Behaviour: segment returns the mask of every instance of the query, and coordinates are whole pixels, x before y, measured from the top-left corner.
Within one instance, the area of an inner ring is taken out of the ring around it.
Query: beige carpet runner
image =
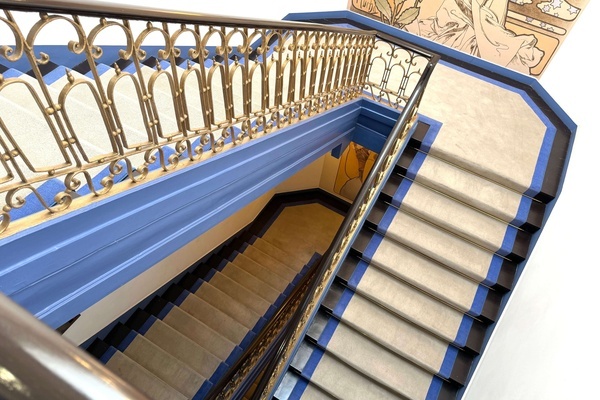
[[[261,238],[255,236],[214,267],[202,280],[193,272],[184,276],[177,284],[173,284],[162,296],[156,296],[144,309],[140,308],[124,323],[118,323],[103,340],[97,339],[88,350],[98,356],[108,367],[153,399],[199,399],[204,397],[213,385],[233,364],[290,292],[307,269],[307,264],[315,263],[316,256],[307,263]]]
[[[450,146],[448,136],[452,130],[423,116],[411,140],[387,182],[313,319],[274,395],[275,399],[456,399],[465,385],[474,362],[482,350],[489,327],[497,319],[503,297],[512,287],[519,263],[527,257],[534,232],[540,228],[545,205],[534,197],[550,197],[541,192],[539,167],[529,165],[531,187],[524,187],[520,182],[511,182],[513,170],[506,168],[502,179],[489,172],[493,157],[480,166],[480,156],[459,163],[441,147]],[[539,148],[530,148],[529,158],[542,165],[547,164],[547,153]],[[516,160],[511,168],[524,168]],[[492,154],[494,149],[480,149]]]

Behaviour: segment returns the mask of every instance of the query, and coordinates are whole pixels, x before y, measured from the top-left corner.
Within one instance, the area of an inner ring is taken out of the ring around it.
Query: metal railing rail
[[[120,400],[146,399],[148,398],[109,370],[89,354],[71,343],[37,319],[27,311],[0,293],[0,369],[0,398],[8,400],[45,399],[53,400],[76,399],[109,399]]]
[[[417,111],[428,81],[438,60],[438,56],[432,56],[427,65],[418,84],[409,99],[401,115],[385,143],[374,164],[363,184],[326,254],[317,267],[317,270],[305,297],[286,326],[285,332],[274,346],[279,350],[275,356],[264,371],[263,379],[259,382],[253,399],[266,398],[271,394],[289,362],[293,351],[296,345],[301,339],[326,290],[329,286],[346,254],[355,236],[363,225],[369,210],[392,168],[400,155],[399,151],[406,136],[416,119]]]
[[[305,274],[289,296],[284,302],[242,355],[230,368],[228,372],[213,386],[205,399],[207,400],[241,398],[242,394],[246,392],[275,355],[277,348],[273,345],[279,341],[285,333],[285,328],[288,324],[290,318],[300,305],[315,278],[318,267],[318,262]]]
[[[109,193],[115,184],[123,180],[136,184],[146,179],[153,170],[165,172],[195,164],[226,148],[235,146],[315,115],[361,95],[376,32],[312,24],[222,17],[92,2],[23,0],[18,2],[1,0],[0,5],[4,12],[0,19],[0,28],[9,32],[0,39],[0,62],[7,68],[25,62],[28,75],[0,74],[0,193],[5,203],[0,205],[0,236],[16,233],[8,227],[27,203],[39,203],[48,214],[64,212],[80,195],[89,201]],[[61,79],[50,83],[44,73],[53,66],[52,61],[64,52],[76,59],[76,65],[66,65]],[[46,37],[66,37],[66,45],[40,49]],[[60,187],[48,196],[38,189],[49,181],[57,182]],[[21,22],[24,15],[34,19],[32,26]],[[108,38],[116,40],[109,45],[100,44]]]

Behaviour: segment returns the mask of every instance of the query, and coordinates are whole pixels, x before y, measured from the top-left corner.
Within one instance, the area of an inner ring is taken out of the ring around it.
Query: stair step
[[[192,316],[178,307],[159,298],[154,298],[146,308],[147,312],[151,313],[166,324],[170,326],[188,338],[209,351],[221,360],[226,360],[229,365],[231,357],[236,358],[240,355],[242,350],[238,345],[207,325]]]
[[[138,389],[152,399],[159,400],[185,400],[188,398],[170,386],[159,378],[119,351],[113,348],[112,353],[105,363],[107,368]]]
[[[279,292],[287,294],[286,291],[291,281],[273,273],[268,269],[246,257],[245,260],[240,259],[232,262],[233,264],[266,283]]]
[[[156,345],[136,332],[129,329],[122,325],[116,329],[125,329],[129,332],[119,343],[109,342],[124,354],[159,378],[185,396],[191,398],[196,394],[207,379],[196,372],[191,368]]]
[[[512,287],[516,267],[515,263],[505,258],[493,253],[412,215],[412,214],[390,207],[384,208],[379,201],[373,208],[368,217],[369,223],[377,229],[381,234],[439,262],[454,270],[488,286],[497,286],[507,289]]]
[[[387,182],[386,189],[397,188],[394,192],[390,201],[393,206],[416,216],[493,252],[513,260],[520,261],[526,257],[531,239],[531,234],[490,216],[440,193],[398,175],[392,175]]]
[[[253,330],[262,317],[256,312],[228,295],[214,286],[209,282],[198,280],[199,287],[196,289],[192,287],[190,291],[195,295],[231,317],[235,320],[243,325],[250,330]]]
[[[145,322],[141,325],[135,321],[128,321],[127,326],[128,326],[165,351],[184,363],[202,376],[210,378],[220,367],[223,373],[227,369],[227,365],[223,363],[224,359],[220,359],[198,344],[162,321],[152,316],[148,316]]]
[[[420,145],[415,146],[422,151],[519,192],[542,199],[546,202],[556,194],[552,185],[546,185],[542,167],[546,166],[552,152],[556,147],[560,148],[557,154],[564,153],[564,144],[554,138],[553,130],[531,110],[525,113],[507,115],[501,119],[493,115],[482,118],[473,114],[462,116],[470,119],[471,129],[460,129],[455,117],[448,116],[437,135],[425,134]],[[464,123],[464,117],[460,123]]]
[[[445,161],[412,148],[407,148],[401,158],[396,169],[398,173],[412,180],[451,197],[513,225],[530,232],[536,232],[541,227],[545,210],[544,204],[529,197],[491,181]]]
[[[301,205],[287,207],[281,211],[277,218],[262,236],[263,239],[285,251],[296,254],[299,259],[305,262],[311,258],[315,252],[322,254],[326,251],[343,219],[342,215],[318,203],[310,203]]]
[[[307,337],[311,338],[319,347],[329,354],[366,377],[376,382],[397,395],[409,398],[425,398],[431,385],[432,380],[441,380],[411,362],[404,359],[344,324],[332,318],[326,321],[315,320],[307,332]],[[314,322],[318,322],[315,329]],[[326,325],[321,327],[322,322]]]
[[[250,274],[231,262],[226,264],[220,272],[226,276],[240,284],[246,288],[272,304],[278,305],[278,299],[280,298],[281,292],[273,288],[258,278]]]
[[[297,370],[305,379],[309,379],[311,384],[326,392],[328,396],[341,399],[399,399],[398,394],[393,392],[349,366],[335,357],[312,344],[304,341],[300,346],[290,366]],[[440,396],[436,398],[444,399],[453,397]],[[443,394],[439,387],[433,389]],[[450,387],[450,391],[455,390]],[[447,385],[439,385],[446,387]]]
[[[294,256],[265,240],[260,237],[255,236],[251,241],[251,244],[260,250],[276,259],[292,269],[298,273],[303,269],[305,263],[298,259]]]
[[[432,374],[464,384],[472,361],[472,355],[468,354],[445,341],[400,317],[347,288],[339,287],[334,289],[342,292],[339,298],[335,296],[325,301],[328,305],[324,309],[329,308],[331,315],[357,331],[370,338],[375,342]]]
[[[273,314],[275,308],[267,301],[238,283],[225,275],[219,271],[213,270],[212,275],[206,278],[211,284],[237,301],[243,304],[260,316]]]
[[[175,305],[195,318],[219,333],[232,342],[238,344],[242,343],[251,330],[222,311],[211,305],[211,304],[187,291],[183,291],[179,297],[173,301]]]
[[[249,245],[243,250],[243,254],[248,257],[262,265],[274,271],[284,271],[285,276],[291,275],[296,276],[298,272],[294,270],[272,256],[260,250],[253,245]]]
[[[457,273],[441,264],[373,231],[367,231],[362,234],[372,236],[370,241],[362,241],[353,245],[352,249],[361,255],[362,261],[356,257],[348,256],[344,262],[342,267],[349,279],[356,270],[359,262],[361,262],[360,268],[364,268],[369,264],[375,265],[389,274],[422,290],[442,301],[474,317],[482,317],[490,321],[495,321],[501,302],[501,296],[493,290],[472,280],[468,277]],[[358,247],[365,244],[367,247]]]
[[[240,266],[245,265],[241,268],[251,269],[252,268],[262,268],[268,270],[272,274],[283,279],[287,282],[292,282],[297,274],[296,272],[291,269],[287,267],[281,269],[277,266],[273,265],[269,263],[261,263],[260,260],[256,260],[245,253],[235,252],[230,256],[229,260]],[[253,250],[250,250],[249,253],[253,253],[254,256],[260,255]]]
[[[301,345],[291,363],[291,366],[301,372],[302,376],[308,379],[314,384],[334,398],[353,400],[370,400],[397,399],[398,395],[388,390],[372,380],[315,346],[304,341]]]
[[[361,276],[354,275],[351,280],[346,282],[347,286],[354,291],[384,307],[390,311],[458,347],[466,347],[477,353],[480,349],[483,338],[476,336],[476,331],[472,331],[472,327],[480,323],[464,313],[438,301],[425,293],[403,282],[392,277],[375,266],[371,265],[361,271]]]

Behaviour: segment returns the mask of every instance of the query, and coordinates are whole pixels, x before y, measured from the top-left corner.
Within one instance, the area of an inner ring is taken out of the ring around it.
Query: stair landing
[[[428,138],[431,143],[429,154],[437,156],[465,169],[478,171],[486,178],[533,197],[539,196],[543,189],[544,173],[550,160],[550,153],[556,133],[556,129],[529,95],[523,91],[500,82],[450,64],[439,62],[432,74],[418,113],[440,122],[441,126],[436,136]],[[556,188],[552,187],[547,194],[553,198],[556,194]]]
[[[324,255],[343,220],[343,216],[320,203],[311,203],[285,207],[263,235],[263,239],[269,241],[278,247],[296,255],[301,259],[308,260],[316,252]]]

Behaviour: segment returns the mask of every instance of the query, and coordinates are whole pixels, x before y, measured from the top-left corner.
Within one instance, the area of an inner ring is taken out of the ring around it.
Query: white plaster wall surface
[[[578,125],[578,129],[563,190],[525,269],[502,316],[470,385],[463,398],[467,400],[503,400],[536,399],[553,400],[598,398],[597,385],[597,363],[600,358],[600,347],[594,317],[598,311],[597,283],[600,276],[600,266],[596,252],[598,238],[595,233],[600,220],[596,206],[599,193],[597,155],[599,147],[597,94],[600,90],[597,68],[598,56],[591,39],[597,38],[597,21],[600,16],[600,3],[590,2],[539,82]]]

